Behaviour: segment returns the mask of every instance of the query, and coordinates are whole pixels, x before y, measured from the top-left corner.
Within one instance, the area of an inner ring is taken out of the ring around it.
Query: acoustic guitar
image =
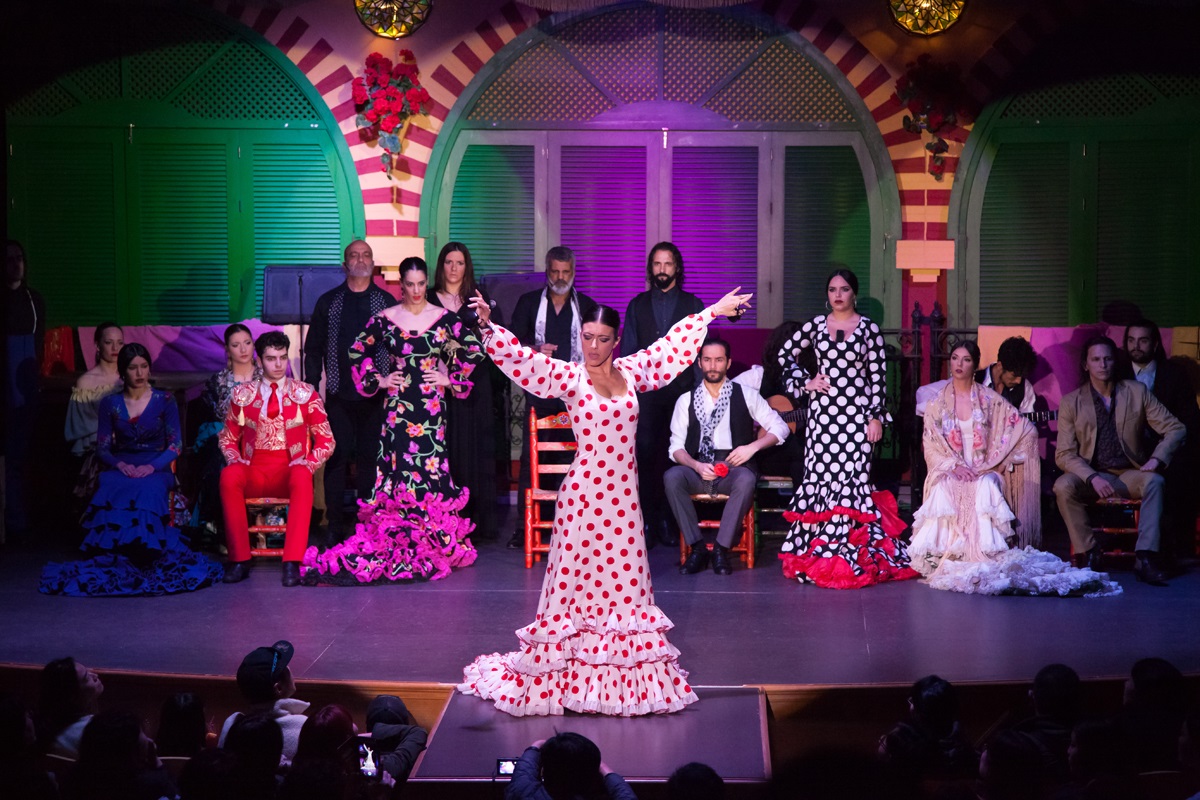
[[[773,395],[766,398],[768,405],[779,413],[784,422],[788,424],[789,429],[792,434],[796,433],[797,424],[803,420],[807,411],[805,407],[793,408],[793,401],[785,395]]]

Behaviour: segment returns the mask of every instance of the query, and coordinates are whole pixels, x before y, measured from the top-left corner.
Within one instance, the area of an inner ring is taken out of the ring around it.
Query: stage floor
[[[649,553],[657,603],[676,624],[670,635],[694,686],[734,686],[748,684],[906,684],[933,671],[952,681],[1027,681],[1045,663],[1067,662],[1085,678],[1124,676],[1138,657],[1164,656],[1186,673],[1200,674],[1200,640],[1193,627],[1200,618],[1200,572],[1195,567],[1163,589],[1137,583],[1128,570],[1113,573],[1126,591],[1116,598],[1080,599],[969,596],[933,590],[915,580],[854,591],[824,590],[784,580],[777,564],[778,539],[767,539],[753,572],[739,565],[731,576],[677,574],[678,551],[659,546]],[[278,562],[263,561],[244,583],[158,598],[87,599],[41,595],[37,589],[40,567],[48,560],[74,558],[71,550],[10,545],[0,550],[0,662],[38,665],[69,653],[93,668],[232,676],[246,651],[285,638],[297,646],[292,666],[297,679],[458,682],[463,666],[479,654],[515,648],[514,630],[532,621],[545,566],[525,570],[522,555],[498,542],[482,542],[477,564],[435,583],[381,587],[283,589]]]

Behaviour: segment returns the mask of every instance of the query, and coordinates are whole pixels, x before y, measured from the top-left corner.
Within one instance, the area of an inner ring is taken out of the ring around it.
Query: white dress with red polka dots
[[[634,447],[639,410],[638,393],[663,387],[694,361],[714,313],[707,310],[679,321],[666,336],[643,351],[613,361],[629,388],[624,395],[609,399],[597,394],[583,365],[551,359],[521,345],[512,333],[496,325],[486,345],[493,362],[522,388],[544,398],[560,398],[566,403],[578,444],[576,457],[560,488],[546,573],[534,623],[516,631],[521,649],[481,656],[465,668],[459,691],[492,700],[497,708],[515,716],[563,714],[564,710],[622,716],[675,712],[698,700],[678,663],[679,652],[664,635],[674,625],[654,603],[645,549]]]

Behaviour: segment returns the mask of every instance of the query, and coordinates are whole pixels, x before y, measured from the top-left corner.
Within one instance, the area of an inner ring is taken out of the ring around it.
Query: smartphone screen
[[[378,766],[375,760],[375,753],[370,742],[360,740],[359,747],[359,765],[360,773],[367,779],[374,780],[379,778],[379,771]]]
[[[496,770],[498,776],[510,776],[514,774],[515,766],[517,759],[513,758],[498,758]]]

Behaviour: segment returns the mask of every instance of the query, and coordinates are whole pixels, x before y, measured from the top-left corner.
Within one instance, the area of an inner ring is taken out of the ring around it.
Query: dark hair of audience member
[[[1088,380],[1087,364],[1089,353],[1092,347],[1104,345],[1110,349],[1110,353],[1114,359],[1119,351],[1116,345],[1109,337],[1101,335],[1093,335],[1086,340],[1083,345],[1080,354],[1080,367],[1083,383]]]
[[[208,726],[203,699],[192,692],[181,692],[168,697],[161,708],[159,724],[155,739],[159,755],[173,757],[192,757],[205,748]]]
[[[910,696],[914,717],[935,736],[942,737],[948,735],[952,732],[957,721],[958,709],[957,695],[953,685],[936,675],[929,675],[914,683]]]
[[[699,762],[691,762],[676,769],[668,779],[666,786],[668,800],[721,800],[725,797],[724,781],[712,767]]]
[[[76,661],[71,657],[54,660],[46,664],[40,675],[39,710],[38,720],[39,728],[39,738],[43,748],[49,746],[64,729],[87,714],[95,712],[95,697],[89,697],[79,679]]]
[[[1114,778],[1129,774],[1131,770],[1130,762],[1117,723],[1111,719],[1083,720],[1076,724],[1072,730],[1070,746],[1068,752],[1068,760],[1072,781],[1078,786],[1084,786],[1097,779]]]
[[[600,770],[601,754],[596,744],[582,735],[571,732],[563,732],[548,739],[541,747],[541,763],[543,786],[554,800],[564,800],[578,796],[589,796],[597,791],[601,782]]]
[[[305,721],[299,734],[297,748],[293,764],[307,759],[320,758],[340,760],[346,752],[345,745],[355,734],[353,719],[349,711],[343,705],[331,704],[323,707]]]
[[[955,344],[951,351],[951,355],[955,350],[962,349],[966,350],[968,354],[971,358],[975,369],[980,368],[981,356],[981,352],[977,344],[974,340],[966,339]]]
[[[347,795],[347,777],[339,762],[324,758],[317,758],[293,763],[283,779],[277,796],[278,800],[340,800]]]
[[[95,715],[84,730],[80,741],[79,756],[67,785],[72,788],[64,795],[79,800],[127,800],[141,795],[136,786],[138,775],[155,767],[155,759],[152,742],[144,737],[140,721],[136,715],[123,711],[107,711]]]
[[[1127,705],[1136,705],[1176,715],[1182,720],[1185,706],[1184,701],[1185,686],[1181,672],[1172,663],[1160,658],[1146,658],[1138,661],[1133,665],[1125,700]]]
[[[681,252],[677,246],[668,241],[663,241],[656,244],[650,249],[647,259],[647,278],[653,286],[654,280],[654,273],[653,266],[655,253],[661,250],[670,252],[674,261],[676,269],[675,274],[675,287],[682,288],[684,280],[684,262]]]
[[[152,360],[148,349],[143,345],[139,343],[129,343],[124,345],[118,353],[117,366],[118,364],[118,373],[122,380],[127,382],[127,378],[126,374],[132,362],[135,358],[143,358],[146,362],[148,367],[152,367]]]
[[[848,284],[857,299],[859,292],[859,282],[855,273],[847,267],[839,267],[832,270],[827,276],[825,282],[827,288],[834,277],[841,277]]]
[[[1062,664],[1051,664],[1044,667],[1036,674],[1031,691],[1036,713],[1068,725],[1074,724],[1079,718],[1081,695],[1081,683],[1078,674],[1069,666]]]
[[[190,758],[181,771],[178,782],[180,800],[229,800],[242,797],[238,771],[238,758],[230,751],[219,749],[210,749],[201,752]]]
[[[277,721],[265,712],[240,716],[235,720],[225,737],[223,748],[236,756],[239,785],[243,787],[244,794],[249,797],[270,797],[276,789],[276,775],[283,752],[283,732]]]
[[[1014,731],[1003,731],[985,745],[980,758],[980,782],[983,790],[980,794],[988,800],[1032,800],[1045,795],[1045,778],[1041,752],[1030,739]]]
[[[461,242],[451,241],[444,246],[439,253],[436,264],[433,284],[436,291],[445,291],[445,259],[451,253],[456,251],[462,254],[465,266],[461,285],[459,289],[459,296],[465,302],[473,296],[478,287],[475,276],[472,257],[466,245]]]
[[[1036,363],[1036,355],[1030,343],[1022,337],[1010,337],[1002,342],[998,350],[997,360],[1002,364],[1005,370],[1012,373],[1018,377],[1025,378],[1031,374]]]
[[[604,305],[598,304],[584,313],[581,318],[581,325],[591,323],[596,323],[607,326],[613,329],[614,333],[618,333],[620,329],[620,317],[618,312],[614,309]]]
[[[255,341],[255,349],[260,359],[264,357],[267,348],[283,350],[286,354],[290,349],[290,338],[281,331],[267,331],[260,335]]]

